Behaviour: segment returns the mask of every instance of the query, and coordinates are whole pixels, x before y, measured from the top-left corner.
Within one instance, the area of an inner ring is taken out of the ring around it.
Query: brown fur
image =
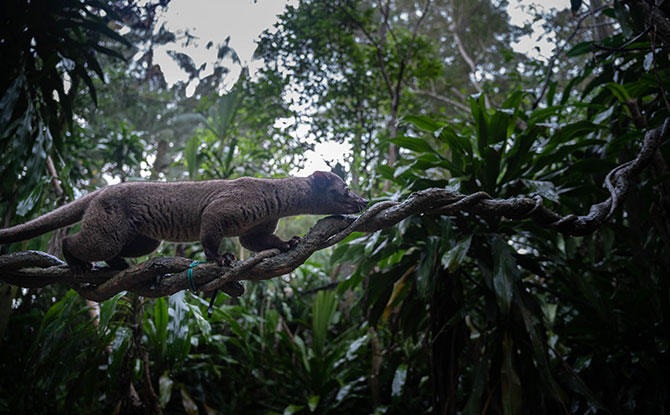
[[[90,261],[107,261],[112,267],[121,268],[126,266],[122,258],[143,256],[153,252],[163,240],[184,242],[201,240],[208,261],[225,262],[218,252],[222,238],[237,236],[244,247],[254,251],[275,248],[286,251],[297,243],[297,238],[286,242],[273,234],[279,219],[283,217],[301,214],[340,214],[360,212],[369,202],[350,191],[337,175],[327,172],[315,172],[312,176],[280,179],[241,178],[233,180],[216,180],[193,182],[132,182],[105,187],[27,223],[0,230],[0,244],[29,239],[55,229],[81,221],[81,230],[63,239],[63,254],[73,272],[82,273],[91,268]]]

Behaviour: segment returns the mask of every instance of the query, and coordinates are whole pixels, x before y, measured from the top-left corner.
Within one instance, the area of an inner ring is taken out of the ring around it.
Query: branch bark
[[[220,267],[214,263],[205,263],[192,267],[192,276],[199,291],[230,290],[232,280],[264,280],[289,273],[305,262],[313,252],[334,245],[353,232],[373,232],[392,226],[411,215],[418,214],[451,215],[463,212],[484,216],[503,216],[511,220],[531,219],[539,226],[556,230],[568,235],[587,235],[608,221],[627,195],[635,179],[642,169],[652,164],[664,139],[670,137],[670,117],[661,126],[646,133],[642,149],[636,158],[613,169],[606,177],[605,184],[610,193],[609,199],[592,206],[588,214],[579,216],[573,214],[562,216],[544,206],[541,197],[500,199],[494,199],[484,192],[467,195],[443,189],[433,188],[413,193],[402,202],[392,201],[379,202],[359,216],[333,216],[322,219],[315,224],[296,247],[282,254],[276,249],[263,251],[245,260],[235,262],[229,267]],[[101,302],[126,289],[146,297],[163,297],[188,288],[188,273],[192,260],[179,257],[157,257],[122,271],[113,271],[106,268],[95,268],[84,276],[74,277],[65,263],[52,255],[36,251],[27,251],[0,256],[0,280],[25,287],[41,287],[54,283],[65,283],[87,299]],[[242,294],[238,292],[228,292],[235,297]]]

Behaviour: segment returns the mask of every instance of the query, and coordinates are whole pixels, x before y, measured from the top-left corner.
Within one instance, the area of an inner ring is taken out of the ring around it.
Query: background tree
[[[366,177],[373,172],[376,165],[383,160],[393,164],[397,155],[393,144],[382,139],[396,134],[399,108],[409,107],[413,101],[407,95],[407,85],[424,82],[437,76],[441,67],[428,40],[418,35],[424,18],[431,10],[429,1],[420,5],[411,4],[412,12],[418,15],[417,19],[399,18],[403,12],[390,2],[373,6],[357,1],[320,2],[304,1],[297,8],[289,7],[282,19],[280,30],[261,39],[257,55],[268,63],[268,71],[280,71],[287,79],[289,97],[299,96],[295,103],[313,127],[310,132],[316,138],[350,142],[353,148],[350,159],[355,188],[362,185],[358,177],[362,171]],[[367,182],[363,187],[370,188]]]

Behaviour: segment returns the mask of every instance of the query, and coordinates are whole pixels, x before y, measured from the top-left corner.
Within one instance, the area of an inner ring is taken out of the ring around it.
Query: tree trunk
[[[605,16],[600,13],[603,7],[602,4],[602,0],[591,0],[590,5],[594,23],[593,28],[593,36],[594,40],[598,41],[602,41],[610,36],[610,32]]]
[[[165,160],[167,155],[168,145],[167,141],[160,139],[157,142],[157,146],[156,155],[153,166],[150,178],[153,180],[157,180],[159,177],[159,175],[168,164]]]

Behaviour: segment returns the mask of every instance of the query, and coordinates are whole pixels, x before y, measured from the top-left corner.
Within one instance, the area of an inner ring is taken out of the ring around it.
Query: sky
[[[510,20],[511,24],[522,27],[524,24],[532,22],[533,16],[527,12],[532,4],[539,11],[550,11],[551,9],[562,10],[570,8],[570,0],[541,0],[537,1],[519,0],[510,0],[507,11],[510,16]],[[548,42],[547,37],[540,37],[543,33],[542,26],[545,22],[543,18],[532,24],[533,34],[521,37],[517,43],[512,45],[512,48],[519,53],[524,53],[534,58],[547,61],[551,58],[554,45]],[[535,50],[536,45],[540,50]]]
[[[216,61],[217,48],[207,50],[204,46],[211,40],[216,44],[221,43],[230,35],[230,46],[236,51],[243,65],[253,65],[252,59],[256,41],[264,30],[272,28],[288,3],[294,5],[297,1],[275,0],[171,0],[166,11],[160,18],[158,27],[164,22],[169,30],[176,32],[187,30],[199,38],[189,48],[177,48],[173,45],[168,45],[158,50],[155,57],[160,65],[169,84],[184,79],[184,73],[167,54],[167,50],[178,50],[190,56],[198,66],[203,63]],[[211,71],[202,75],[211,75]]]
[[[190,56],[198,66],[206,62],[214,62],[216,58],[216,47],[208,50],[204,47],[211,39],[215,44],[222,43],[230,35],[230,45],[237,53],[243,65],[248,66],[252,72],[259,63],[252,60],[256,40],[264,30],[271,28],[288,3],[295,5],[296,0],[171,0],[167,10],[160,18],[169,30],[176,32],[187,30],[198,38],[189,48],[181,48],[169,45],[155,51],[155,60],[161,67],[168,83],[172,84],[188,77],[167,54],[167,50],[178,50]],[[307,153],[307,164],[301,172],[308,175],[315,170],[330,170],[323,159],[342,161],[350,151],[347,144],[330,143],[317,144],[315,150]],[[547,11],[553,8],[561,10],[570,7],[570,0],[509,0],[508,11],[512,24],[520,26],[532,20],[532,15],[528,13],[530,5]],[[538,59],[550,59],[553,46],[545,39],[540,39],[542,21],[533,22],[534,34],[523,37],[511,47],[517,51]],[[232,83],[239,72],[239,66],[232,66],[233,72],[229,75]],[[192,92],[196,85],[190,85],[186,92]],[[202,76],[210,74],[205,71]]]

